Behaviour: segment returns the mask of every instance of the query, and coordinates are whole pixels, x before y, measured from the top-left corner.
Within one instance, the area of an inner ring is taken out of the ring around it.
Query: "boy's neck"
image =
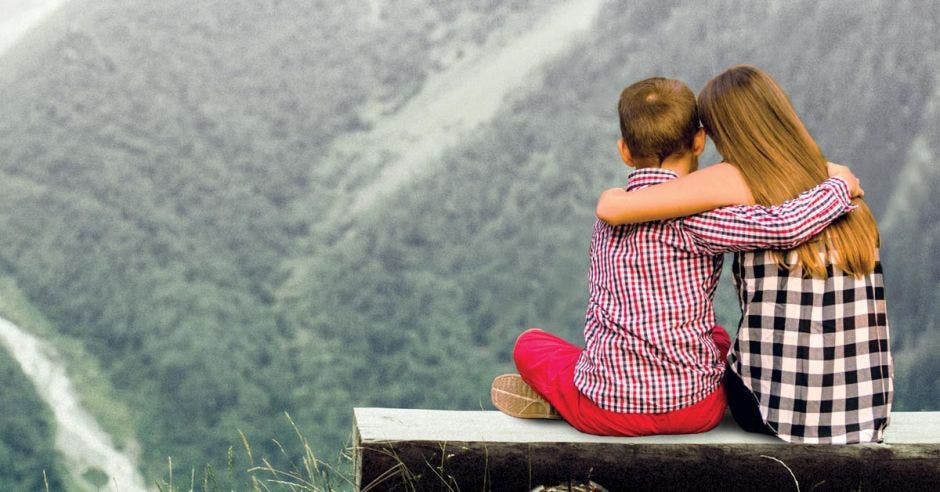
[[[673,171],[680,177],[684,176],[697,170],[698,159],[694,154],[690,152],[679,154],[674,154],[669,156],[664,160],[660,162],[651,161],[643,162],[636,162],[636,169],[657,168]]]

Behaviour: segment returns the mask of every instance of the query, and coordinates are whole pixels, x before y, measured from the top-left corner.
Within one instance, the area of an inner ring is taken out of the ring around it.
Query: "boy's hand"
[[[848,167],[843,165],[827,162],[827,169],[829,177],[838,177],[844,180],[849,186],[849,190],[851,198],[859,198],[864,196],[864,191],[861,186],[860,181],[851,171]]]

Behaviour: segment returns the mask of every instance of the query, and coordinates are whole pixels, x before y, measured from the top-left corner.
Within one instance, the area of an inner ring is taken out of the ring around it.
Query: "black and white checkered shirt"
[[[888,424],[893,390],[893,374],[881,263],[877,262],[873,273],[857,279],[829,265],[827,279],[806,278],[777,266],[771,252],[747,252],[735,254],[733,269],[742,310],[741,325],[729,356],[730,366],[754,394],[764,420],[784,441],[805,443],[837,443],[880,442]]]

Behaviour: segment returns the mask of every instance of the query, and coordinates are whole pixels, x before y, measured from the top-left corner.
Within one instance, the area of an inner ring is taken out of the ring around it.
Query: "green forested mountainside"
[[[393,117],[434,75],[511,25],[527,26],[549,2],[486,2],[388,6],[378,12],[344,2],[74,2],[34,38],[4,55],[0,102],[0,266],[61,331],[85,343],[134,415],[146,471],[160,477],[168,455],[183,468],[213,462],[220,469],[242,429],[258,452],[279,460],[274,438],[285,433],[280,414],[288,411],[328,459],[348,436],[352,405],[487,408],[489,378],[509,369],[512,339],[527,326],[542,326],[578,341],[584,308],[586,256],[596,195],[627,175],[614,153],[616,96],[625,84],[654,74],[682,78],[696,89],[719,70],[736,63],[757,63],[782,82],[828,158],[853,165],[879,218],[888,213],[916,139],[938,156],[938,130],[927,109],[937,86],[937,5],[914,2],[777,2],[766,4],[714,1],[701,5],[648,1],[606,5],[593,28],[565,55],[533,74],[536,90],[513,94],[500,113],[405,186],[354,215],[342,206],[358,181],[340,181],[346,175],[369,177],[365,161],[329,150],[339,137],[367,133],[376,120]],[[936,229],[936,211],[926,193],[913,197],[902,223],[882,239],[899,379],[928,382],[935,363],[923,347],[936,343],[934,300],[909,297],[937,291],[939,263],[925,249]],[[940,392],[899,382],[896,409],[940,408]],[[726,325],[737,317],[727,295],[720,307]],[[365,142],[394,154],[394,142]]]
[[[896,387],[905,408],[920,410],[934,410],[940,407],[940,360],[936,356],[940,343],[938,332],[940,316],[940,265],[935,257],[940,245],[940,218],[937,206],[932,198],[933,192],[940,184],[940,168],[936,165],[940,154],[940,134],[937,123],[940,119],[940,85],[935,84],[923,118],[924,125],[906,153],[906,165],[899,173],[899,192],[892,196],[888,211],[882,221],[883,253],[884,261],[895,269],[887,287],[897,292],[889,308],[890,318],[894,327],[904,330],[903,339],[891,347],[895,357]]]

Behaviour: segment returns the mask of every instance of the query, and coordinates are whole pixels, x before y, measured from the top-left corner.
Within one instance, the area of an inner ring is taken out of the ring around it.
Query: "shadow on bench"
[[[452,411],[374,408],[355,408],[354,413],[355,464],[359,488],[369,490],[530,490],[540,486],[593,482],[609,490],[829,490],[940,490],[940,412],[894,412],[885,444],[843,445],[793,445],[772,437],[742,432],[728,416],[716,429],[704,434],[624,438],[602,437],[580,433],[561,421],[515,419],[494,411]]]

